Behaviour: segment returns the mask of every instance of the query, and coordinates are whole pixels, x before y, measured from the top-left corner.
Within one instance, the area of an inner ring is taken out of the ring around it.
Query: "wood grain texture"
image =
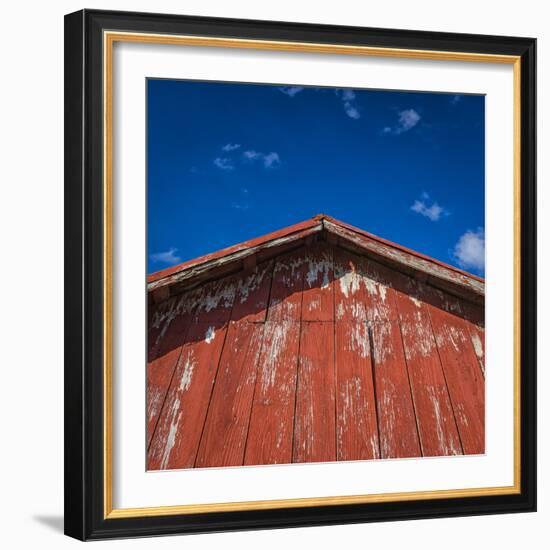
[[[282,257],[276,262],[274,267],[270,301],[267,317],[268,321],[290,321],[299,322],[301,318],[302,308],[302,294],[305,269],[305,262],[304,251],[300,249]]]
[[[415,409],[423,456],[437,456],[462,454],[462,449],[446,382],[426,305],[413,297],[398,293],[398,307],[403,314],[401,324],[401,332]]]
[[[181,354],[182,344],[185,340],[190,322],[189,314],[179,313],[175,318],[165,322],[164,331],[159,331],[157,337],[158,343],[153,346],[154,351],[147,366],[147,444],[148,448],[155,429],[177,364]]]
[[[271,287],[273,268],[273,262],[269,261],[259,265],[250,271],[243,274],[238,280],[235,298],[231,315],[231,319],[235,321],[264,322],[266,318],[267,309]]]
[[[377,416],[371,357],[371,347],[368,324],[364,322],[340,322],[335,325],[336,394],[337,460],[362,460],[380,457]]]
[[[355,322],[367,320],[367,313],[366,306],[368,298],[365,284],[367,260],[363,257],[358,256],[344,250],[339,249],[335,249],[333,254],[334,260],[334,273],[335,281],[334,285],[335,317],[336,321],[351,321]]]
[[[430,308],[433,329],[448,387],[463,448],[466,454],[481,454],[485,452],[485,419],[484,400],[485,386],[478,359],[475,353],[468,326],[465,321],[438,309]]]
[[[332,249],[326,245],[321,244],[310,247],[305,256],[305,271],[304,276],[301,321],[332,321],[334,318],[334,281],[333,258]]]
[[[472,343],[474,350],[479,362],[480,368],[484,377],[485,377],[485,333],[484,329],[476,325],[469,324],[468,326]]]
[[[262,349],[260,356],[245,456],[245,464],[271,464],[292,462],[292,444],[294,428],[294,416],[299,349],[300,324],[292,321],[274,322],[267,321],[264,328]]]
[[[300,344],[300,353],[296,399],[294,437],[293,462],[323,462],[336,460],[335,399],[334,340],[334,324],[329,322],[304,322],[301,329]]]
[[[189,468],[194,466],[203,427],[225,337],[226,326],[199,322],[190,324],[177,367],[148,452],[148,470]]]
[[[421,456],[421,450],[412,398],[409,378],[403,348],[399,323],[394,321],[392,322],[378,323],[372,327],[372,339],[374,371],[380,440],[380,457],[385,458],[399,458]]]
[[[374,322],[391,321],[398,320],[399,316],[397,307],[394,287],[398,280],[398,274],[384,266],[369,259],[366,265],[366,272],[364,278],[366,289],[366,316],[368,320]]]
[[[199,451],[195,466],[197,467],[242,465],[243,463],[253,398],[258,360],[263,334],[263,325],[244,321],[230,322],[225,342],[205,424]]]
[[[483,308],[373,260],[339,247],[336,242],[310,240],[303,246],[266,261],[248,256],[241,272],[216,279],[154,305],[149,313],[147,385],[147,468],[154,470],[162,469],[403,458],[484,453],[485,398],[484,391],[485,350]]]

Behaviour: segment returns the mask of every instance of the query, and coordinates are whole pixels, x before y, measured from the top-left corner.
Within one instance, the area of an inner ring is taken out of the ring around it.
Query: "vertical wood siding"
[[[482,454],[485,450],[485,350],[482,306],[471,304],[363,257],[324,242],[300,248],[234,276],[223,278],[163,302],[150,311],[147,375],[147,467],[152,470],[164,469],[336,461],[469,454]]]

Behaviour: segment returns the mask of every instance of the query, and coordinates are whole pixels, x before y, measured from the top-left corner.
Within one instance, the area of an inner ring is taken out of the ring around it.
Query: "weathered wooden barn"
[[[147,383],[147,464],[149,470],[472,454],[484,454],[484,280],[322,214],[302,223],[153,274],[148,279],[149,317]]]

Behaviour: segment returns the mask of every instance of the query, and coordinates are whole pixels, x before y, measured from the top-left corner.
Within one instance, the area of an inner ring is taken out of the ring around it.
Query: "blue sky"
[[[264,234],[323,213],[476,274],[484,276],[484,96],[186,81],[149,79],[148,86],[148,135],[147,139],[148,207],[148,273],[170,266]]]

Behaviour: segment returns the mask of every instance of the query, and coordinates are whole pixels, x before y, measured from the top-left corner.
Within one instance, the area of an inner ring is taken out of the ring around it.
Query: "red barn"
[[[147,463],[150,470],[453,455],[484,453],[484,280],[322,214],[302,223],[153,274],[148,279],[149,317],[147,382]]]

